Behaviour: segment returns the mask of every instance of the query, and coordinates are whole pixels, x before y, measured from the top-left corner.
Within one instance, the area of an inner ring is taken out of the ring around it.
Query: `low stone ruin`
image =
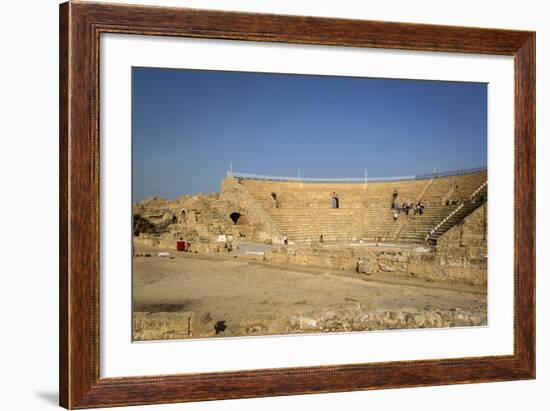
[[[405,308],[398,310],[378,310],[372,306],[363,306],[358,303],[349,303],[330,306],[325,309],[299,315],[270,314],[241,320],[237,325],[230,324],[227,333],[221,332],[217,325],[219,321],[211,317],[210,313],[184,312],[134,313],[133,339],[139,341],[165,339],[199,338],[220,336],[251,335],[302,334],[324,332],[339,332],[451,327],[472,326],[482,326],[487,324],[487,311],[483,306],[465,309],[431,310],[425,309]]]
[[[190,242],[197,252],[210,251],[215,251],[217,242],[221,239],[225,242],[227,238],[242,239],[259,242],[280,243],[282,236],[269,217],[250,197],[243,188],[233,179],[226,179],[222,185],[221,193],[186,195],[174,200],[166,200],[156,196],[135,204],[133,208],[134,220],[133,230],[135,244],[161,247],[174,248],[176,241],[181,239]]]

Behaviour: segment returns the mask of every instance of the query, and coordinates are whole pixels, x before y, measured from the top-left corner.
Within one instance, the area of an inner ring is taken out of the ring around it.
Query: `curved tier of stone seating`
[[[448,200],[450,204],[457,203],[468,198],[471,194],[487,180],[487,171],[481,171],[481,172],[438,178],[433,179],[431,184],[423,195],[422,199],[425,204],[446,204]]]
[[[352,183],[317,183],[294,181],[270,181],[254,179],[240,179],[247,191],[267,212],[283,234],[291,240],[299,241],[310,240],[317,241],[322,234],[325,241],[336,241],[349,242],[361,240],[374,241],[381,239],[385,241],[424,242],[429,233],[453,211],[487,182],[487,171],[429,179],[384,182]],[[423,202],[425,206],[424,215],[400,213],[396,221],[391,206],[394,192],[397,193],[396,204]],[[339,208],[333,208],[333,197],[338,197]],[[439,231],[450,228],[447,222]]]

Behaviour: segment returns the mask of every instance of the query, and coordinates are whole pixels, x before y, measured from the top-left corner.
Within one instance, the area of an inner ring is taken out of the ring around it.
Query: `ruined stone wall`
[[[484,257],[487,253],[487,203],[485,203],[467,217],[459,224],[452,228],[439,238],[437,244],[437,250],[438,254],[451,257]]]
[[[345,305],[332,306],[303,315],[273,315],[241,320],[238,335],[264,335],[330,332],[367,331],[380,330],[476,326],[487,325],[487,310],[475,306],[470,309],[433,310],[408,308],[400,310],[379,310],[372,306],[363,306],[358,303],[349,303]],[[135,312],[133,318],[133,338],[137,341],[168,339],[212,337],[217,336],[216,323],[209,313],[185,312],[171,313],[165,312],[155,313]],[[220,336],[226,336],[223,332]]]
[[[134,205],[133,212],[140,220],[142,224],[134,228],[135,243],[156,247],[174,247],[177,240],[181,238],[192,243],[207,243],[217,241],[219,236],[223,235],[234,238],[254,241],[280,243],[282,235],[265,212],[250,196],[244,188],[234,179],[228,178],[222,182],[221,193],[186,195],[174,200],[170,200],[154,197]],[[142,226],[144,232],[139,232]]]
[[[432,264],[426,266],[425,261],[414,261],[409,264],[409,268],[412,273],[424,273],[423,275],[429,279],[450,281],[457,282],[461,282],[474,285],[485,285],[487,282],[487,258],[463,258],[455,259],[435,254]]]
[[[299,265],[310,266],[324,267],[342,270],[356,270],[358,258],[365,252],[348,248],[324,248],[321,246],[282,246],[276,247],[270,252],[265,253],[264,260],[269,262],[282,263],[287,263]]]
[[[139,229],[134,229],[135,242],[153,246],[165,247],[169,244],[173,245],[176,240],[182,238],[188,241],[208,241],[227,231],[231,231],[232,222],[219,206],[219,194],[200,194],[186,195],[174,200],[167,200],[160,198],[152,198],[134,205],[133,209],[134,217],[143,218],[154,224],[153,229],[138,233]]]
[[[487,255],[487,203],[485,203],[462,221],[438,239],[436,254],[441,267],[439,271],[444,277],[455,278],[463,278],[474,283],[478,283],[485,284],[487,280],[487,270],[488,266]]]
[[[435,281],[444,281],[483,285],[487,283],[487,260],[484,256],[480,257],[454,257],[448,254],[441,255],[436,252],[424,251],[404,248],[400,249],[379,248],[371,247],[338,248],[317,246],[308,247],[280,246],[265,254],[264,259],[269,262],[317,266],[340,270],[352,270],[369,275],[374,274],[382,274],[395,277],[412,277]]]

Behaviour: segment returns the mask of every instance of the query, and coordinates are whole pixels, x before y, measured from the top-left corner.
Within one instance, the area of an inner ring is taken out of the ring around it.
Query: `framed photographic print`
[[[68,409],[527,379],[535,377],[535,39],[534,32],[139,6],[70,2],[60,5],[60,404]]]

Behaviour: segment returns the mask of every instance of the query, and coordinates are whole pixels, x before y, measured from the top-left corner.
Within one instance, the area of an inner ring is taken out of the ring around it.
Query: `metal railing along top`
[[[318,183],[357,183],[380,182],[403,181],[429,179],[442,177],[457,176],[479,172],[486,171],[487,167],[476,167],[467,169],[413,175],[386,177],[372,177],[350,178],[328,178],[306,177],[297,176],[293,177],[266,175],[228,171],[226,176],[231,177],[256,180],[277,181],[299,182]]]

